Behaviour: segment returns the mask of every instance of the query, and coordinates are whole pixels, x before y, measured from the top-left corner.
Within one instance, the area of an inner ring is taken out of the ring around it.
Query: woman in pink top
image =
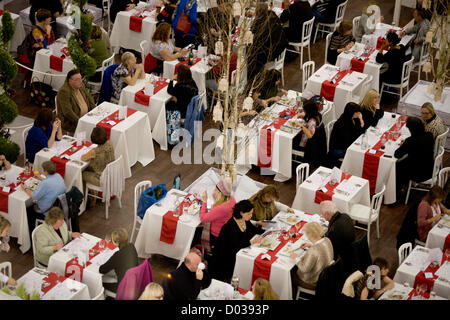
[[[215,201],[210,211],[207,210],[207,192],[203,192],[203,202],[200,214],[200,219],[203,224],[202,243],[206,251],[210,253],[220,233],[222,227],[231,217],[236,200],[231,195],[232,187],[230,183],[222,180],[216,186],[213,192],[213,196]]]
[[[445,198],[445,193],[440,186],[433,186],[430,190],[425,196],[420,203],[418,207],[417,214],[417,225],[420,241],[425,242],[427,238],[429,232],[435,223],[439,221],[443,214],[450,214],[450,210],[444,207],[441,202]]]

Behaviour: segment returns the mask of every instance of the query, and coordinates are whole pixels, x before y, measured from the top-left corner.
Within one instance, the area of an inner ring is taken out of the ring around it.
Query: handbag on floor
[[[51,85],[52,80],[50,80],[50,84],[45,83],[45,79],[46,75],[43,76],[42,82],[34,76],[30,85],[31,89],[30,93],[31,103],[41,107],[49,107],[53,106],[53,102],[56,95],[56,93],[53,89]]]

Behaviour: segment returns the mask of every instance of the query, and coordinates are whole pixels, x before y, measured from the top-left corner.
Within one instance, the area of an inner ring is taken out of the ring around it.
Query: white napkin
[[[448,261],[445,262],[445,263],[441,265],[437,271],[435,272],[435,276],[436,275],[440,278],[446,279],[450,281],[450,262]]]
[[[263,254],[261,257],[262,260],[266,260],[270,261],[271,260],[271,256],[268,254]]]
[[[202,58],[206,56],[207,51],[207,47],[205,46],[198,46],[197,55],[200,58]]]
[[[144,94],[150,96],[152,96],[154,93],[154,85],[151,83],[145,83],[144,90]]]
[[[442,259],[442,250],[439,248],[432,248],[434,249],[429,249],[427,260],[428,264],[433,263],[431,262],[436,262],[440,264],[440,263]]]
[[[341,180],[342,174],[342,170],[336,167],[335,166],[332,170],[330,177],[330,181],[336,181],[338,184]]]

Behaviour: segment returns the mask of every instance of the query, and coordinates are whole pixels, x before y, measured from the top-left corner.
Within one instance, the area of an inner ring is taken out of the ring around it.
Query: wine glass
[[[179,217],[180,201],[178,198],[175,202],[175,208],[173,216],[176,218]]]

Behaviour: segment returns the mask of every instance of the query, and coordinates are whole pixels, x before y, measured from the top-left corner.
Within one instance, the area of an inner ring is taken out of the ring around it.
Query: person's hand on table
[[[131,9],[135,8],[135,4],[131,3],[127,5],[126,10],[127,11],[131,10]]]
[[[188,52],[189,51],[185,48],[183,48],[179,51],[180,57],[182,56],[185,56]]]
[[[197,269],[196,274],[196,279],[198,280],[202,280],[203,278],[203,271],[201,269]]]
[[[284,95],[288,95],[288,91],[284,89],[281,89],[281,91]]]
[[[260,226],[264,228],[270,223],[266,221],[256,221],[256,222],[255,224]]]
[[[202,196],[202,201],[205,203],[207,203],[207,200],[208,196],[206,191],[205,190]]]
[[[173,81],[177,81],[177,74],[174,74],[172,78],[170,79]]]
[[[287,208],[287,212],[292,213],[294,213],[294,210],[291,208]]]
[[[280,100],[282,98],[279,96],[275,96],[271,98],[271,100],[276,102]]]
[[[81,234],[78,232],[72,232],[72,238],[81,238]]]
[[[257,236],[252,240],[249,242],[252,244],[260,243],[262,241],[263,237],[261,236]]]
[[[293,251],[290,255],[290,258],[294,260],[298,258],[300,256],[294,252]]]
[[[345,50],[343,51],[348,51],[349,50],[353,47],[354,43],[352,42],[348,43],[345,47]]]
[[[25,190],[29,189],[22,180],[21,184],[21,188],[24,190]]]
[[[53,250],[56,251],[60,250],[63,246],[63,243],[58,243],[57,245],[53,246]]]
[[[8,280],[8,285],[12,286],[16,286],[17,284],[16,280],[14,278],[10,277]]]
[[[307,242],[303,243],[300,247],[306,249],[312,246],[311,245],[310,243],[305,243]]]

